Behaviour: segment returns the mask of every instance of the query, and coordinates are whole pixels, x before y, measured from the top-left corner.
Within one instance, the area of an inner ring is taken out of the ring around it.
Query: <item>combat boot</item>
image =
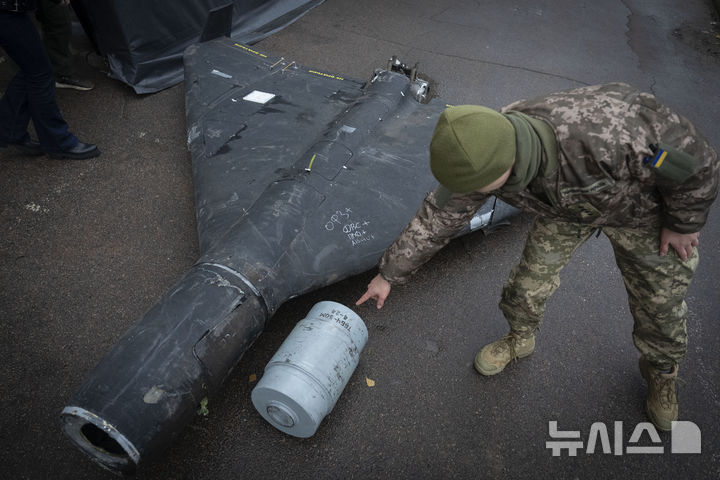
[[[512,331],[500,339],[483,347],[481,351],[475,356],[474,366],[477,371],[485,376],[494,375],[501,372],[505,367],[509,363],[514,359],[526,357],[534,351],[535,343],[535,338],[533,333],[528,337],[524,337]]]
[[[648,393],[646,403],[646,411],[648,416],[652,422],[659,430],[668,431],[672,429],[672,422],[677,420],[678,416],[678,402],[675,385],[678,374],[678,365],[676,364],[671,373],[663,372],[653,367],[644,357],[640,357],[639,366],[642,375],[648,383]]]

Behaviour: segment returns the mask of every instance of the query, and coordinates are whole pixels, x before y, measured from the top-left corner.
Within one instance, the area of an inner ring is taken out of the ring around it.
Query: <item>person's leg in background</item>
[[[72,35],[72,24],[69,6],[67,0],[56,3],[51,0],[38,0],[36,15],[41,27],[43,42],[55,70],[56,88],[70,88],[78,90],[90,90],[95,87],[93,83],[85,79],[78,78],[74,73],[72,52],[70,47]]]
[[[77,159],[95,157],[100,153],[96,146],[80,142],[69,130],[56,102],[53,69],[38,32],[27,13],[16,13],[0,11],[0,45],[20,69],[8,86],[0,102],[0,146],[12,145],[30,154],[46,152],[53,157]],[[39,139],[39,146],[30,140],[27,129],[31,119]]]

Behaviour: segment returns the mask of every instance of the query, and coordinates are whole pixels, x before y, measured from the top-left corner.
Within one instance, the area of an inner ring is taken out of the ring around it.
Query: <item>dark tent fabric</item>
[[[321,4],[322,0],[115,0],[73,0],[72,5],[83,27],[100,54],[105,55],[108,60],[112,77],[122,81],[133,87],[137,93],[152,93],[183,81],[183,69],[182,56],[186,47],[199,41],[210,11],[233,2],[232,29],[231,37],[239,43],[252,44],[283,28],[299,18],[312,8]]]

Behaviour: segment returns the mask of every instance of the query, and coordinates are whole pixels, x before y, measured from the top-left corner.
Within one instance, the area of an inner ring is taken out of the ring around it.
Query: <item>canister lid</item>
[[[273,388],[268,388],[258,385],[252,392],[251,396],[253,404],[262,417],[277,429],[287,434],[301,438],[310,438],[316,431],[324,415],[318,416],[318,412],[313,412],[313,408],[324,408],[323,404],[317,405],[305,398],[302,392],[297,392],[297,400]]]

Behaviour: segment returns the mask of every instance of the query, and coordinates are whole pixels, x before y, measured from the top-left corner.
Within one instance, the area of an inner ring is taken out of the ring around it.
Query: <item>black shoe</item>
[[[90,90],[94,88],[94,84],[90,81],[83,79],[76,78],[67,76],[56,76],[56,88],[69,88],[79,90],[86,91]]]
[[[76,160],[83,159],[87,159],[99,156],[100,152],[96,145],[79,142],[73,147],[67,150],[52,152],[48,152],[48,154],[51,158],[58,159],[72,159]]]
[[[36,156],[43,155],[45,152],[41,148],[39,143],[29,139],[24,141],[18,142],[8,142],[0,141],[0,147],[4,148],[8,147],[12,147],[24,154],[30,156]]]

